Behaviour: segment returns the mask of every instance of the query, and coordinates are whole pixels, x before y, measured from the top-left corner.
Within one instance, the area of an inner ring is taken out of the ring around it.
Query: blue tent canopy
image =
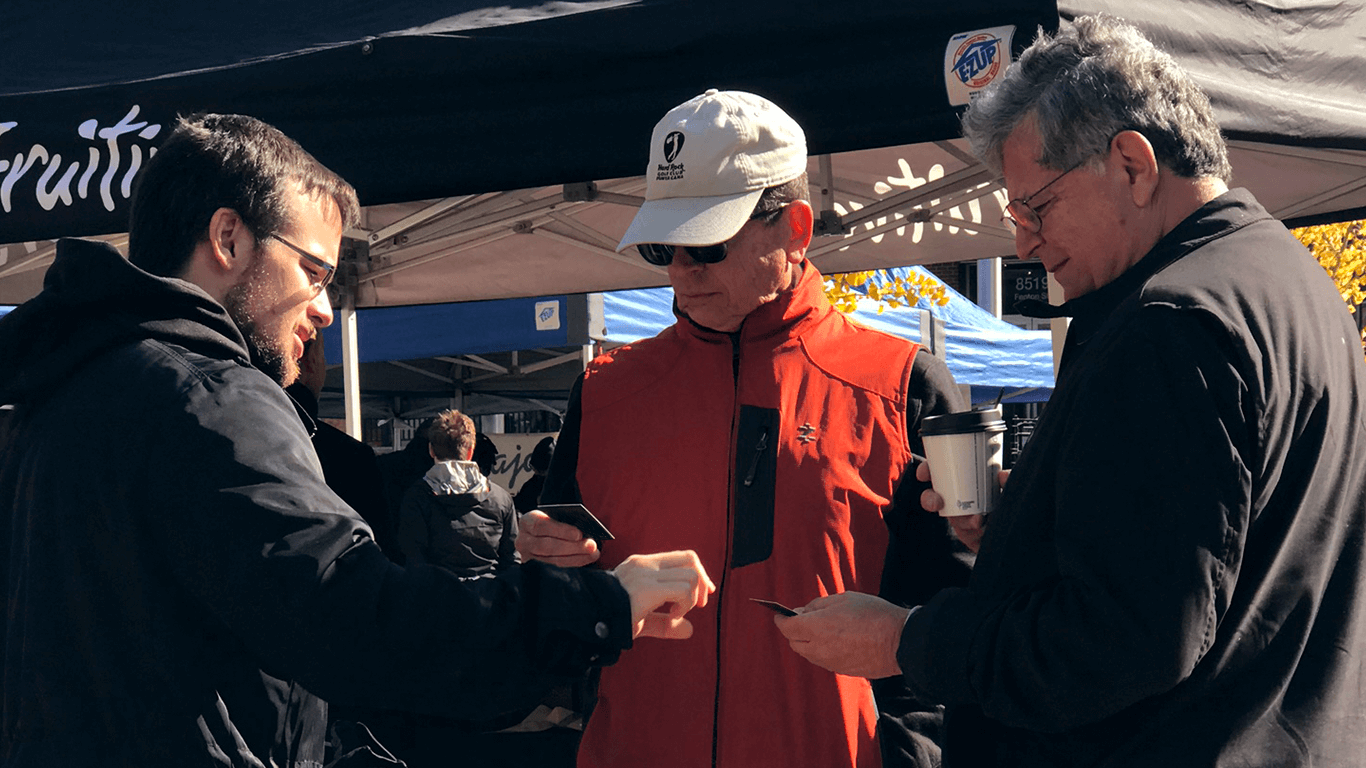
[[[866,298],[850,316],[863,325],[912,340],[920,341],[922,309],[945,323],[945,360],[958,383],[971,385],[973,403],[993,400],[1004,390],[1005,402],[1046,402],[1054,385],[1051,332],[1025,330],[1000,320],[948,286],[944,286],[950,301],[941,307],[924,298],[914,307],[885,307],[879,312],[877,302]],[[672,289],[666,287],[603,293],[605,341],[626,343],[654,335],[674,322]],[[891,275],[905,278],[912,274],[933,278],[919,266],[887,270]],[[877,280],[888,280],[880,273]]]
[[[582,320],[575,322],[574,302],[565,296],[364,309],[357,312],[358,356],[361,363],[429,358],[446,355],[477,354],[581,344],[588,342]],[[342,362],[341,330],[337,324],[322,329],[328,365],[336,365]]]

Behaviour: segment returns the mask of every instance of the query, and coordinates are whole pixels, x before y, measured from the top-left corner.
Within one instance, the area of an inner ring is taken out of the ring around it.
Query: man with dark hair
[[[657,336],[596,359],[575,388],[540,502],[583,502],[617,537],[601,547],[536,510],[523,516],[519,548],[523,557],[567,564],[616,563],[629,554],[663,546],[695,549],[710,572],[723,574],[725,590],[716,608],[694,615],[705,643],[642,646],[627,666],[601,674],[600,698],[583,733],[580,766],[877,766],[885,749],[890,762],[937,763],[935,707],[906,699],[897,679],[875,697],[867,680],[832,676],[788,652],[758,598],[796,606],[833,591],[864,588],[910,604],[944,586],[966,582],[967,565],[956,558],[948,525],[918,507],[920,484],[908,474],[922,416],[960,409],[962,398],[944,362],[905,340],[857,326],[830,306],[821,275],[805,258],[814,226],[807,191],[806,141],[800,126],[772,102],[750,93],[711,90],[673,109],[656,125],[651,142],[645,202],[619,245],[668,270],[678,322]],[[674,706],[656,711],[648,702],[662,698]]]
[[[1004,175],[1019,256],[1039,259],[1061,285],[1067,301],[1049,314],[1072,316],[1055,391],[985,527],[964,528],[965,538],[981,548],[969,587],[943,591],[911,610],[852,592],[818,600],[778,624],[796,651],[834,672],[872,677],[901,673],[914,692],[948,706],[945,763],[960,766],[1360,766],[1366,753],[1366,546],[1366,368],[1356,327],[1331,281],[1309,253],[1243,189],[1230,190],[1226,149],[1207,98],[1173,60],[1128,25],[1108,17],[1083,17],[1053,38],[1042,34],[1001,81],[972,104],[962,124],[976,155]],[[930,490],[925,507],[941,509],[944,499]]]
[[[551,673],[570,674],[613,661],[637,633],[680,638],[691,630],[682,616],[712,589],[692,552],[642,556],[607,574],[532,565],[471,582],[434,567],[399,568],[380,554],[368,525],[327,486],[310,440],[283,388],[297,378],[304,343],[333,318],[325,291],[336,268],[343,228],[355,222],[359,205],[351,188],[277,130],[247,116],[207,115],[181,121],[145,167],[134,194],[130,261],[102,243],[63,240],[40,295],[0,320],[0,567],[6,594],[0,763],[8,768],[100,766],[262,766],[314,768],[324,761],[325,700],[469,717],[510,711],[537,700]],[[72,455],[73,433],[107,449]]]

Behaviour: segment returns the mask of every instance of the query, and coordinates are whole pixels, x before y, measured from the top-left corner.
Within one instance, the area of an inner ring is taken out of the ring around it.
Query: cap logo
[[[656,181],[674,181],[683,179],[685,168],[684,164],[672,162],[679,156],[685,140],[684,133],[677,131],[673,131],[666,136],[663,144],[664,158],[665,162],[656,166]]]
[[[676,159],[684,144],[685,140],[684,134],[678,131],[673,131],[666,136],[664,142],[664,158],[667,163],[671,163]]]

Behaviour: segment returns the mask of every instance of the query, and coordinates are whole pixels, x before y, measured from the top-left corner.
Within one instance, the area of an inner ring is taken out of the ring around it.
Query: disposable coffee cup
[[[932,488],[946,500],[945,508],[939,512],[941,516],[983,515],[991,512],[1000,497],[999,473],[1002,467],[1005,426],[1000,405],[994,407],[963,412],[925,417],[920,430],[932,476]]]

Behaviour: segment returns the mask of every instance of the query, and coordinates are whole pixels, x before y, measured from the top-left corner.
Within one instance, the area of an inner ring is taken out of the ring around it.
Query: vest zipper
[[[759,441],[756,443],[755,454],[752,461],[743,483],[747,487],[752,486],[758,469],[762,460],[767,443],[768,431],[766,427],[761,434]]]
[[[716,666],[712,725],[713,733],[711,767],[716,768],[719,758],[719,731],[723,660],[722,645],[722,624],[724,617],[721,603],[725,600],[724,585],[730,568],[734,520],[734,495],[732,491],[727,502],[727,523],[720,580],[717,584],[717,615],[715,645]],[[729,334],[732,347],[732,366],[734,390],[735,395],[732,415],[731,456],[727,488],[730,489],[735,481],[735,457],[739,407],[741,330]],[[754,473],[752,469],[747,480],[752,481]]]

